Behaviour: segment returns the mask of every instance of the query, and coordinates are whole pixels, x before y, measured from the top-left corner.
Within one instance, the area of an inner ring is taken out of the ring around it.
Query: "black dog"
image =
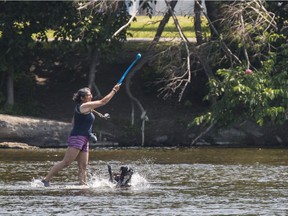
[[[115,186],[118,187],[129,187],[132,185],[128,184],[131,182],[132,174],[133,176],[133,171],[132,169],[127,167],[128,166],[121,166],[119,171],[121,172],[117,173],[113,173],[110,165],[108,163],[107,167],[108,166],[109,177],[109,181],[117,185]]]

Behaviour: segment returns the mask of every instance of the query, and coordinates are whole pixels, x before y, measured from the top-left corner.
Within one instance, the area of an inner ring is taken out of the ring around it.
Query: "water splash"
[[[95,176],[97,175],[93,176],[92,174],[92,178],[88,180],[88,183],[87,183],[90,188],[112,188],[114,187],[113,183],[109,182],[110,181],[106,178],[99,176]]]
[[[115,188],[115,184],[111,183],[107,177],[105,176],[92,175],[88,181],[88,184],[89,188],[105,189],[113,189]],[[131,184],[130,182],[131,187],[130,188],[134,190],[134,189],[138,190],[141,189],[145,189],[150,187],[150,185],[147,179],[143,176],[136,172],[137,173],[134,173],[131,179]]]
[[[59,189],[64,187],[66,189],[101,189],[105,190],[106,189],[115,189],[115,184],[114,184],[110,182],[107,174],[104,174],[102,169],[101,168],[102,173],[97,172],[91,173],[91,171],[88,175],[88,178],[87,185],[77,185],[77,183],[73,182],[62,182],[58,183],[54,182],[49,188],[55,188],[53,189],[59,188]],[[147,176],[148,174],[146,169],[146,172],[142,171],[140,175],[138,172],[133,173],[130,184],[132,186],[128,188],[130,188],[134,190],[141,190],[146,189],[150,187],[149,181],[147,180]],[[41,182],[42,178],[33,178],[30,183],[30,187],[35,188],[45,188],[43,183]]]
[[[145,177],[140,175],[139,173],[135,173],[135,175],[134,173],[131,179],[131,186],[136,189],[138,189],[149,188],[150,186],[149,182],[147,181]]]
[[[44,187],[44,185],[41,181],[41,179],[36,179],[34,177],[30,183],[31,187],[35,188]]]

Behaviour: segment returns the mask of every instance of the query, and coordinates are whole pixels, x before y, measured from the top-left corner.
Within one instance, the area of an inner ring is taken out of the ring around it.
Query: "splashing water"
[[[41,181],[41,179],[37,179],[33,178],[30,184],[31,184],[31,187],[36,188],[40,187],[44,187],[44,185]]]
[[[73,182],[68,184],[61,182],[63,183],[52,183],[50,187],[53,187],[54,189],[58,188],[73,189],[85,189],[89,188],[94,189],[113,189],[115,188],[115,184],[111,183],[108,178],[107,175],[95,173],[91,174],[89,172],[88,177],[87,185],[78,185]],[[142,190],[150,187],[150,185],[146,177],[148,173],[144,173],[143,171],[143,175],[141,175],[137,172],[135,172],[132,177],[130,183],[131,187],[130,188],[134,190]],[[44,188],[44,184],[40,181],[42,180],[38,178],[36,180],[34,177],[30,183],[31,188]]]
[[[107,177],[94,175],[94,176],[92,175],[88,181],[87,185],[88,183],[89,188],[95,188],[99,189],[108,188],[112,189],[115,188],[115,184],[111,183]],[[136,190],[148,188],[150,187],[148,180],[143,176],[136,172],[137,173],[134,173],[131,179],[130,186],[131,184],[131,189]]]
[[[96,189],[103,188],[113,188],[114,186],[114,184],[112,183],[106,178],[98,176],[92,176],[92,177],[89,181],[88,179],[88,183],[87,183],[90,188],[98,188]]]
[[[136,173],[132,176],[131,181],[131,186],[136,189],[140,189],[149,188],[150,186],[149,182],[145,179],[146,178],[142,176],[138,173]]]

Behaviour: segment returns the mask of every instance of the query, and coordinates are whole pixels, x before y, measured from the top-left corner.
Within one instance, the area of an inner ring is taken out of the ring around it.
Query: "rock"
[[[21,149],[36,149],[39,147],[31,146],[25,143],[13,142],[1,142],[0,144],[0,148],[6,148]]]
[[[246,121],[239,125],[232,125],[226,128],[212,130],[210,133],[202,138],[208,138],[214,141],[210,142],[217,145],[234,146],[248,146],[246,145],[253,146],[278,146],[276,145],[287,146],[288,144],[288,137],[287,132],[288,124],[278,125],[272,125],[260,126],[250,121]]]
[[[159,136],[154,138],[154,142],[157,143],[162,143],[167,141],[168,140],[168,136],[166,135],[162,135],[164,136]]]
[[[59,148],[60,147],[67,147],[67,139],[72,126],[71,123],[50,120],[37,118],[14,116],[0,114],[0,148],[30,148],[31,146]],[[208,145],[239,146],[283,146],[288,147],[288,135],[287,131],[288,127],[288,122],[282,125],[267,125],[262,127],[252,122],[247,121],[240,124],[235,124],[223,129],[215,128],[210,131],[198,140],[195,145],[199,146]],[[165,134],[162,130],[153,130],[152,136],[148,139],[145,139],[145,142],[150,144],[150,146],[165,145],[169,146],[176,145],[191,145],[191,141],[199,134],[195,132],[198,128],[194,128],[193,133],[189,130],[185,135],[185,130],[180,130],[176,126],[176,128],[167,121],[161,123],[167,127],[162,127],[158,126],[158,128],[166,128]],[[99,142],[94,146],[106,146],[102,143],[107,143],[111,146],[122,145],[119,136],[100,130],[99,133]],[[135,141],[130,138],[130,142]],[[157,136],[157,134],[164,134],[162,135]]]
[[[71,123],[68,123],[50,120],[44,119],[27,117],[19,116],[13,116],[0,114],[0,142],[7,142],[11,141],[16,142],[26,143],[33,146],[44,147],[59,147],[65,145],[67,141],[67,138],[71,129]]]
[[[226,129],[222,129],[218,131],[218,136],[215,136],[215,144],[220,145],[236,145],[244,141],[245,144],[245,141],[246,135],[240,130],[233,128],[230,128]]]

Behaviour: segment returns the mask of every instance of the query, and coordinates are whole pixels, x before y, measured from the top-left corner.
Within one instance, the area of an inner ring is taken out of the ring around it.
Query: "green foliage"
[[[107,7],[107,11],[92,7],[87,7],[80,11],[78,9],[79,5],[79,1],[56,2],[58,1],[26,1],[14,2],[6,1],[0,3],[0,31],[1,35],[0,40],[0,73],[6,75],[2,78],[25,75],[30,65],[31,67],[33,54],[38,49],[33,49],[42,42],[48,40],[47,35],[47,31],[53,32],[53,44],[59,47],[62,56],[67,54],[65,48],[69,48],[75,44],[70,42],[78,41],[81,46],[86,48],[87,53],[92,54],[88,57],[92,57],[95,50],[101,54],[101,60],[107,61],[111,61],[115,55],[115,51],[120,49],[121,41],[126,40],[126,32],[124,31],[119,34],[114,38],[111,37],[115,31],[128,21],[129,16],[124,2],[119,2],[116,7]],[[4,84],[0,88],[1,95],[7,94]],[[6,98],[1,96],[1,101]],[[35,38],[39,41],[35,44]]]
[[[212,105],[211,110],[205,114],[195,118],[194,123],[195,124],[209,123],[216,122],[221,125],[229,124],[233,122],[242,121],[248,119],[253,120],[260,125],[262,125],[267,122],[282,123],[287,120],[288,93],[287,89],[288,83],[288,75],[287,54],[288,46],[286,44],[279,48],[279,53],[270,53],[270,58],[262,63],[262,67],[257,70],[253,70],[252,74],[245,74],[245,67],[241,66],[228,69],[218,69],[216,77],[211,79],[209,83],[210,91],[206,98],[208,100],[215,101]]]
[[[227,48],[221,50],[221,44],[213,46],[213,58],[211,58],[211,65],[216,72],[215,76],[209,78],[209,92],[205,99],[211,103],[210,109],[201,115],[194,119],[193,124],[208,124],[215,123],[222,127],[229,124],[246,120],[251,120],[261,125],[268,123],[284,123],[288,118],[288,64],[287,60],[288,56],[287,34],[284,35],[283,27],[287,21],[287,13],[286,9],[280,8],[279,5],[288,6],[283,2],[271,2],[267,3],[269,11],[263,6],[261,1],[235,1],[233,2],[221,3],[221,27],[216,26],[219,33],[219,37]],[[252,68],[252,73],[246,71],[247,67]],[[226,55],[223,56],[223,50]]]
[[[19,76],[25,76],[26,73],[31,64],[35,49],[35,42],[32,36],[36,34],[36,39],[47,40],[45,32],[49,28],[55,27],[61,23],[62,19],[63,11],[68,11],[68,6],[72,2],[25,2],[27,1],[15,2],[0,2],[0,30],[1,34],[0,43],[0,71],[4,80],[7,77],[17,78]],[[6,92],[5,85],[2,85],[0,91],[4,94],[13,95]],[[9,89],[8,92],[14,91],[13,89]],[[20,83],[24,81],[21,79]]]
[[[63,38],[65,37],[80,41],[81,45],[83,45],[92,58],[94,53],[100,53],[100,59],[106,62],[110,62],[114,60],[115,56],[115,52],[120,51],[121,46],[121,42],[126,40],[126,32],[125,30],[121,32],[112,39],[112,35],[121,27],[128,22],[129,18],[129,14],[127,13],[126,6],[124,2],[119,2],[117,8],[109,8],[105,11],[93,8],[89,8],[82,10],[77,22],[72,22],[72,25],[65,29]],[[63,34],[56,31],[54,35],[58,37]]]

